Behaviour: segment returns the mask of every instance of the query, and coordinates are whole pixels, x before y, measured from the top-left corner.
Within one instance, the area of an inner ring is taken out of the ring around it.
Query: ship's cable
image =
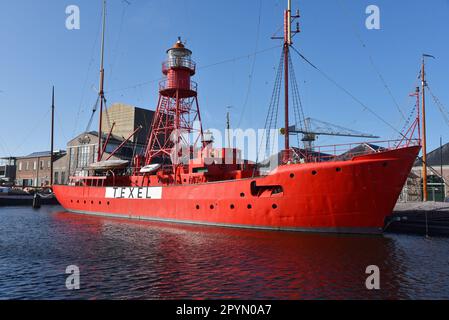
[[[86,90],[87,85],[89,78],[90,71],[95,60],[94,56],[95,48],[96,48],[100,33],[101,27],[101,21],[100,21],[96,35],[96,37],[91,50],[91,57],[90,57],[88,66],[84,82],[81,93],[81,96],[78,108],[77,114],[75,118],[73,131],[71,136],[75,136],[78,128],[78,124],[80,116],[83,111],[82,110],[82,106],[84,103],[84,101]]]
[[[281,47],[281,45],[278,45],[260,50],[256,52],[224,60],[202,66],[201,65],[197,67],[198,70],[202,70],[224,64],[231,63],[241,60],[251,58],[252,56],[261,54],[272,50]],[[114,93],[120,91],[124,91],[132,89],[136,89],[143,86],[164,80],[164,77],[159,77],[159,78],[143,82],[137,83],[136,84],[121,88],[114,89],[106,91],[104,92],[109,93]]]
[[[449,126],[449,113],[448,111],[438,98],[432,91],[429,85],[427,80],[426,86],[434,102],[437,106],[447,125]]]
[[[326,73],[311,62],[294,47],[292,46],[290,47],[306,62],[317,71],[325,78],[346,94],[361,106],[362,106],[364,111],[368,111],[370,113],[380,121],[402,136],[403,138],[407,138],[392,125],[384,119],[373,110],[365,104],[353,94]]]
[[[273,126],[273,122],[276,123],[277,121],[277,115],[275,116],[278,112],[280,92],[283,72],[284,50],[282,50],[280,60],[276,74],[274,86],[265,122],[264,129],[260,142],[259,150],[257,152],[256,159],[256,163],[258,163],[259,157],[262,149],[262,145],[265,141],[265,148],[263,156],[265,157],[270,155],[269,146],[270,148],[270,140],[271,130]]]
[[[390,88],[382,74],[379,69],[376,65],[372,56],[367,46],[363,40],[360,34],[354,26],[352,24],[352,28],[355,35],[361,45],[365,50],[367,52],[368,58],[373,69],[376,73],[383,85],[387,92],[397,109],[403,120],[406,120],[405,116],[402,110],[394,96]],[[345,9],[344,9],[342,4],[338,0],[337,2],[344,13],[346,13]]]
[[[261,19],[262,9],[262,0],[260,0],[259,7],[258,21],[257,26],[256,37],[255,48],[252,62],[249,76],[247,89],[243,106],[241,111],[240,116],[238,123],[238,127],[240,127],[242,121],[247,107],[251,91],[254,74],[257,55],[255,53],[257,52],[259,44],[260,32]]]

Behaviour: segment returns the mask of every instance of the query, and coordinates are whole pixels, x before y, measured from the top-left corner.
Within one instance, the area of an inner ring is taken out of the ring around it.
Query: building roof
[[[18,157],[16,158],[18,159],[31,158],[46,157],[50,157],[51,153],[50,151],[40,151],[38,152],[34,152],[26,156]],[[64,155],[66,152],[64,150],[60,150],[58,151],[54,151],[53,154],[57,156]]]
[[[427,154],[427,165],[430,166],[440,166],[440,164],[445,165],[449,165],[449,143],[447,143],[428,153]],[[414,166],[420,166],[423,164],[422,163],[421,159],[417,159],[414,164]]]

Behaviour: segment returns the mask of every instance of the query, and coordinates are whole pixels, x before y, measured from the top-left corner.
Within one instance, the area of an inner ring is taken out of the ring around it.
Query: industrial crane
[[[314,119],[309,117],[304,119],[304,128],[299,127],[299,128],[295,125],[289,127],[289,134],[292,135],[302,134],[302,141],[304,142],[304,146],[306,150],[312,150],[313,146],[313,143],[319,135],[333,136],[350,137],[373,138],[380,138],[374,135],[353,130],[336,125],[326,122]],[[285,134],[285,129],[281,129],[281,134]]]

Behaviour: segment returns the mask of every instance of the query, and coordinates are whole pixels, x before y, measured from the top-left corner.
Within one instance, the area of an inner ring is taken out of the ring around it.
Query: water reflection
[[[420,237],[388,236],[344,236],[274,232],[147,222],[78,215],[49,209],[38,212],[16,212],[15,219],[6,220],[10,213],[0,211],[0,231],[9,229],[9,237],[1,232],[0,298],[22,297],[35,298],[121,298],[170,299],[183,298],[200,299],[204,298],[281,299],[397,299],[423,297],[443,298],[448,294],[448,259],[441,252],[447,248],[447,239],[436,239],[429,243]],[[79,265],[81,272],[81,290],[74,292],[65,290],[65,267],[72,264]],[[381,273],[381,290],[370,291],[365,288],[366,267],[373,264],[379,266]],[[432,253],[439,257],[426,260]],[[39,287],[33,287],[33,283],[40,283]],[[429,271],[438,276],[432,278]],[[425,267],[420,259],[427,262]],[[26,233],[19,232],[26,228]]]

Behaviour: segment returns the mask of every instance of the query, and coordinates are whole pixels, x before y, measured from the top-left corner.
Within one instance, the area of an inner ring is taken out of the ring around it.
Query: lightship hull
[[[199,184],[141,187],[130,185],[104,187],[82,186],[54,186],[55,195],[65,209],[72,212],[135,219],[222,226],[294,231],[353,233],[381,233],[386,216],[390,215],[420,149],[418,145],[356,157],[351,160],[287,165],[280,166],[268,176]]]

